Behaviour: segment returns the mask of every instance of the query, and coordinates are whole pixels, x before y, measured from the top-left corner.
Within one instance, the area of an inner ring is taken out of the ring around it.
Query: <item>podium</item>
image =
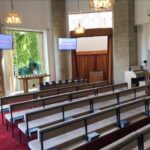
[[[104,80],[104,75],[103,71],[91,71],[90,74],[89,82],[93,82],[102,81]]]
[[[43,78],[49,76],[51,76],[46,74],[41,74],[41,75],[27,76],[23,77],[19,77],[16,79],[23,80],[23,87],[24,93],[28,93],[28,80],[37,79],[39,80],[39,83],[43,83]]]

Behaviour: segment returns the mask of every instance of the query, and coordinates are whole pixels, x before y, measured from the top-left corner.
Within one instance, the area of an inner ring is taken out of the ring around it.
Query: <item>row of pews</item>
[[[143,89],[141,88],[136,88],[133,90],[126,90],[115,93],[114,93],[108,94],[104,95],[94,96],[90,98],[82,99],[80,101],[76,101],[69,103],[62,104],[58,106],[59,105],[52,107],[43,109],[32,112],[26,113],[24,117],[25,122],[18,124],[18,127],[21,132],[25,134],[26,134],[28,140],[29,142],[29,135],[31,135],[31,133],[36,131],[37,132],[36,130],[42,128],[46,126],[53,125],[53,124],[62,122],[86,115],[92,113],[96,111],[103,110],[112,106],[115,106],[121,103],[124,103],[128,101],[134,100],[141,97],[141,96],[144,97],[145,96],[144,92],[142,96],[140,93],[140,97],[138,94],[143,90],[144,91],[146,87],[143,87]],[[125,95],[128,96],[128,99],[125,99]],[[136,91],[136,96],[135,94]]]
[[[75,91],[67,93],[63,93],[58,95],[50,96],[33,100],[25,101],[12,104],[9,105],[9,114],[8,112],[5,116],[6,120],[6,127],[8,131],[8,122],[12,123],[11,124],[13,137],[14,135],[14,126],[13,124],[17,121],[22,119],[23,121],[25,117],[24,117],[26,113],[27,113],[35,111],[40,110],[43,108],[50,108],[55,106],[59,106],[59,105],[77,101],[80,102],[81,100],[85,100],[88,98],[96,97],[97,95],[102,94],[100,95],[104,94],[109,93],[109,92],[114,93],[115,91],[127,88],[127,84],[126,83],[122,83],[120,84],[110,85],[106,86],[91,88],[83,90]],[[92,84],[87,84],[90,85]]]
[[[93,110],[86,110],[90,112],[89,113],[85,115],[85,114],[78,117],[77,118],[73,116],[66,116],[70,118],[64,121],[63,121],[63,117],[58,119],[62,119],[59,123],[54,123],[52,119],[51,121],[51,125],[43,128],[38,128],[37,134],[38,138],[29,142],[29,148],[32,150],[51,149],[55,148],[60,149],[72,149],[79,145],[84,144],[88,142],[90,142],[94,139],[100,137],[98,136],[103,136],[126,126],[127,125],[134,123],[147,117],[149,117],[149,109],[147,109],[149,106],[150,97],[146,97],[146,95],[142,94],[139,98],[135,99],[135,97],[129,97],[131,98],[126,100],[129,102],[125,102],[118,101],[114,102],[114,106],[107,106],[109,107],[103,109],[93,108]],[[127,91],[123,94],[125,97],[130,95],[130,91],[128,95],[127,96]],[[82,113],[81,109],[77,111],[74,110],[74,112]],[[148,89],[142,87],[144,93]],[[86,108],[83,106],[82,106],[78,108],[82,109],[83,110]],[[76,108],[72,106],[72,111]],[[107,100],[105,96],[102,97],[106,100]],[[101,106],[100,104],[96,103],[96,106],[100,105]],[[99,99],[99,103],[100,101],[102,99]]]
[[[62,87],[55,89],[47,90],[38,92],[42,95],[37,96],[37,92],[28,94],[35,94],[34,98],[30,98],[24,97],[24,99],[21,98],[27,94],[25,94],[9,97],[5,97],[1,98],[1,111],[3,118],[3,124],[4,122],[4,116],[6,121],[6,127],[7,131],[10,123],[12,131],[12,135],[14,136],[14,124],[16,124],[17,122],[20,135],[20,144],[21,142],[21,135],[24,134],[26,135],[29,149],[33,150],[60,149],[68,150],[76,148],[81,145],[85,144],[105,135],[109,135],[111,133],[143,119],[149,117],[149,104],[150,98],[147,94],[149,90],[149,86],[145,86],[137,87],[131,89],[127,89],[127,84],[125,83],[110,85],[106,85],[107,83],[105,80],[104,82],[90,83],[85,83],[68,87]],[[33,135],[35,135],[36,133],[37,139],[31,140]],[[57,93],[52,94],[51,90],[58,90]],[[7,111],[6,110],[6,105],[8,106]],[[20,124],[20,120],[22,121]],[[45,94],[41,93],[44,92]],[[22,96],[19,98],[17,97]]]
[[[87,79],[83,78],[84,79],[78,79],[74,80],[74,79],[69,80],[65,80],[51,81],[51,83],[49,82],[45,82],[45,85],[44,83],[40,83],[40,90],[44,90],[49,89],[60,87],[65,87],[79,84],[80,82],[80,84],[83,83],[87,83]]]
[[[30,100],[34,99],[38,99],[43,97],[47,97],[55,95],[59,95],[65,93],[77,91],[93,88],[104,86],[108,85],[107,84],[107,81],[99,81],[101,82],[87,83],[80,83],[79,81],[79,83],[75,85],[70,85],[69,83],[67,87],[60,87],[62,86],[53,89],[49,89],[41,91],[31,92],[32,93],[21,94],[9,96],[1,97],[0,100],[0,106],[2,118],[3,125],[4,123],[4,119],[3,115],[4,113],[9,111],[10,109],[10,104],[17,103]]]

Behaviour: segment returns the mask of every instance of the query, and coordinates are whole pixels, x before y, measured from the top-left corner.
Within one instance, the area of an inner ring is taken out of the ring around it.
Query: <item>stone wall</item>
[[[53,0],[51,1],[52,11],[51,13],[52,17],[52,31],[53,36],[52,36],[54,43],[54,48],[55,62],[56,80],[63,79],[61,80],[68,79],[69,77],[69,73],[68,56],[69,56],[68,52],[63,51],[59,51],[58,48],[58,38],[61,37],[65,37],[67,36],[66,27],[66,15],[65,0]]]
[[[134,9],[135,7],[134,5],[135,1],[133,0],[115,0],[115,3],[113,11],[113,21],[114,25],[113,30],[113,51],[114,71],[114,82],[124,82],[125,80],[125,71],[128,70],[131,65],[137,65],[138,63],[138,59],[137,40],[137,33],[135,25],[134,27],[135,13]]]

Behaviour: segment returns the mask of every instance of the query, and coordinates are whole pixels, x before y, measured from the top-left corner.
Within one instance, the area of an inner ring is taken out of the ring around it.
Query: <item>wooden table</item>
[[[24,93],[28,93],[28,80],[38,79],[39,81],[39,83],[43,83],[43,78],[51,75],[43,74],[41,75],[27,76],[23,77],[19,77],[16,79],[23,80],[23,87]]]

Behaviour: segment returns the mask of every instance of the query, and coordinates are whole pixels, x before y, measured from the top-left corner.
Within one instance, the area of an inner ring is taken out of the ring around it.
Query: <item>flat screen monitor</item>
[[[77,46],[77,39],[75,38],[59,38],[59,42],[58,40],[59,46],[59,50],[76,50]]]
[[[0,34],[0,49],[3,50],[9,50],[13,49],[13,39],[12,35],[6,34]]]

